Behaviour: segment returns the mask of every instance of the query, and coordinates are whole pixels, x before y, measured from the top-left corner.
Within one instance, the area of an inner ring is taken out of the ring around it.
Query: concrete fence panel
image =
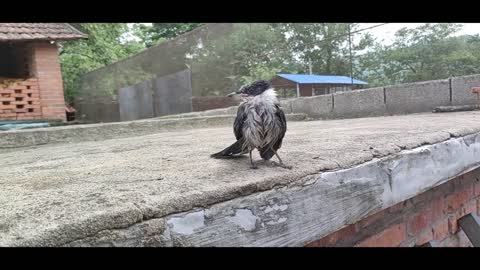
[[[404,114],[426,112],[431,111],[438,106],[445,106],[450,105],[450,84],[448,79],[444,80],[438,80],[404,84],[385,87],[386,101],[386,107],[389,114]]]

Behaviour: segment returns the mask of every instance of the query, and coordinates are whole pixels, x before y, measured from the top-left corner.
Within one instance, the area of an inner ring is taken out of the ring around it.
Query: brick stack
[[[26,120],[41,119],[42,114],[39,93],[38,80],[35,78],[31,78],[26,80],[20,79],[8,80],[1,84],[0,85],[0,120]]]

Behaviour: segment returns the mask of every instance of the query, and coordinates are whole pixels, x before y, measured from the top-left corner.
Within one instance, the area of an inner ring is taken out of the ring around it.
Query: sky
[[[382,44],[388,45],[393,42],[394,35],[396,31],[404,27],[411,28],[415,28],[425,23],[389,23],[375,28],[369,29],[365,31],[371,33],[379,41],[383,40]],[[462,24],[464,28],[455,35],[463,35],[467,34],[471,35],[476,34],[480,34],[480,23],[466,23]],[[360,23],[360,29],[362,29],[382,24],[380,23]],[[128,40],[139,40],[129,33],[124,36]],[[133,24],[129,24],[130,26]]]
[[[370,33],[376,38],[380,41],[383,40],[385,45],[391,44],[393,42],[393,38],[396,31],[404,27],[411,28],[415,28],[425,23],[389,23],[375,28],[364,31]],[[463,29],[456,34],[456,36],[461,35],[469,34],[470,35],[476,34],[480,34],[480,23],[465,23],[461,25],[463,25]],[[381,23],[360,23],[360,29],[371,27]]]

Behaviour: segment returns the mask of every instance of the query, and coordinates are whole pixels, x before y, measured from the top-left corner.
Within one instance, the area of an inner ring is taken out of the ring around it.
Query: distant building
[[[338,92],[347,91],[367,85],[368,83],[346,76],[326,75],[321,75],[287,74],[277,74],[271,81],[280,96],[287,97],[289,93],[296,93],[296,97],[305,96],[324,95]]]

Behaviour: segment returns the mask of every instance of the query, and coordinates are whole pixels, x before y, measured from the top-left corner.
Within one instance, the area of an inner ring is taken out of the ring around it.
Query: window
[[[315,88],[315,92],[314,90],[315,95],[325,95],[330,93],[329,89],[324,87],[320,87],[322,88]]]

